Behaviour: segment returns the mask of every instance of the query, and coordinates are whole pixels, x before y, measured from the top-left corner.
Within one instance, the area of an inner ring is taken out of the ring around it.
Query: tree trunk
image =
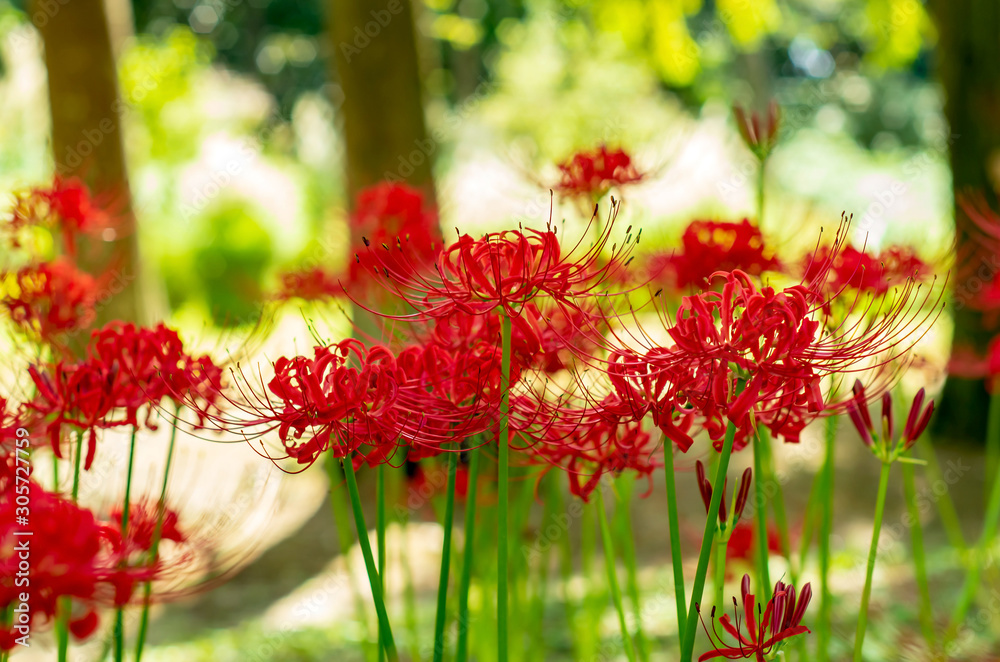
[[[932,0],[930,7],[938,27],[937,72],[946,94],[945,113],[951,129],[950,160],[954,189],[957,195],[969,190],[983,193],[995,210],[1000,179],[1000,4],[995,0]],[[950,436],[982,439],[985,432],[985,417],[969,414],[987,411],[987,395],[981,382],[949,378],[939,411],[938,428]],[[981,316],[962,304],[983,284],[981,278],[965,276],[953,280],[956,305],[954,347],[972,346],[982,351],[997,329],[984,329]],[[956,239],[960,252],[969,242],[970,220],[956,207]]]
[[[80,242],[80,268],[95,274],[105,274],[107,284],[99,302],[98,325],[112,319],[141,320],[138,280],[138,252],[135,221],[127,176],[120,123],[124,107],[119,95],[117,73],[104,0],[33,0],[31,18],[41,34],[44,44],[52,125],[52,148],[57,175],[79,177],[88,184],[95,195],[110,206],[117,220],[112,236]]]
[[[386,180],[405,182],[423,190],[429,202],[434,202],[432,163],[437,144],[428,137],[425,121],[411,0],[327,0],[330,45],[333,52],[334,71],[341,87],[333,101],[340,104],[346,148],[347,192],[350,206],[360,190]]]

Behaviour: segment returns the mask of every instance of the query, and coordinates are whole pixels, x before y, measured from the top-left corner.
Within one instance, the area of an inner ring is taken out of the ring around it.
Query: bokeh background
[[[691,219],[753,216],[755,160],[740,143],[730,111],[734,103],[761,109],[773,98],[782,108],[781,142],[768,164],[766,233],[779,246],[801,248],[853,212],[861,245],[910,244],[927,260],[946,266],[968,222],[955,214],[955,193],[971,188],[995,202],[1000,169],[1000,6],[993,0],[345,0],[39,0],[33,3],[0,1],[0,185],[7,192],[50,180],[55,172],[83,177],[131,223],[112,243],[124,262],[125,291],[101,315],[141,320],[167,319],[209,347],[257,337],[266,313],[267,339],[252,345],[256,360],[311,343],[308,326],[319,314],[329,334],[349,334],[349,321],[333,312],[287,307],[275,313],[268,303],[282,272],[306,265],[336,270],[348,263],[348,215],[355,192],[388,176],[416,184],[438,205],[442,227],[471,232],[547,221],[558,160],[601,143],[626,148],[647,177],[626,194],[622,213],[654,244],[670,244]],[[275,474],[225,492],[191,482],[188,500],[221,510],[240,502],[230,519],[257,528],[221,525],[237,546],[254,545],[245,567],[224,587],[162,611],[149,660],[350,660],[351,639],[359,637],[320,471],[291,479]],[[985,393],[979,383],[952,381],[941,414],[953,457],[975,457],[983,420]],[[927,380],[940,385],[953,334],[963,342],[979,341],[978,323],[964,312],[943,317],[928,340],[934,366]],[[440,532],[429,513],[402,532],[415,563],[433,569]],[[188,462],[208,475],[257,471],[202,451],[192,439]],[[649,564],[666,555],[660,533],[645,541]],[[227,449],[254,467],[264,461],[237,443]],[[867,510],[873,485],[861,486],[855,498]],[[429,570],[415,585],[428,592],[436,581]]]

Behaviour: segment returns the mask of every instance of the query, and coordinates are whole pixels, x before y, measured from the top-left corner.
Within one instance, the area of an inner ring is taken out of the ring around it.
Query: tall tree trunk
[[[995,0],[932,0],[930,6],[938,27],[937,71],[946,95],[945,112],[951,130],[950,159],[954,190],[959,196],[965,189],[983,193],[996,209],[997,189],[1000,184],[1000,4]],[[981,382],[949,378],[938,419],[939,429],[952,436],[983,438],[986,417],[969,414],[986,411],[987,396]],[[982,316],[963,305],[983,284],[983,278],[1000,277],[985,261],[983,267],[992,273],[957,278],[953,283],[955,295],[955,329],[954,346],[972,346],[982,351],[997,329],[983,329]],[[969,245],[970,220],[956,207],[956,238],[959,248]]]
[[[422,189],[430,201],[435,200],[431,167],[437,144],[427,136],[411,0],[326,0],[330,43],[333,53],[334,71],[341,87],[342,97],[333,100],[339,103],[345,137],[348,199],[351,205],[361,189],[386,180],[401,181]]]
[[[121,130],[124,107],[119,95],[117,73],[104,0],[32,0],[31,18],[40,32],[44,43],[52,124],[52,148],[57,175],[81,177],[99,198],[108,202],[117,218],[114,235],[82,242],[80,253],[81,268],[96,274],[107,274],[108,282],[99,304],[98,325],[110,319],[141,320],[141,305],[138,282],[139,272],[136,227],[126,169]]]

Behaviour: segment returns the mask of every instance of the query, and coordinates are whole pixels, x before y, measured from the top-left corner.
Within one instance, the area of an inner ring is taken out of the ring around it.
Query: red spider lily
[[[88,445],[84,468],[89,470],[95,457],[98,429],[122,426],[139,426],[138,412],[145,407],[147,411],[146,426],[152,428],[153,409],[166,397],[178,402],[200,400],[199,412],[211,408],[216,400],[221,378],[221,369],[206,356],[196,358],[187,355],[177,334],[163,325],[147,328],[112,321],[104,328],[93,332],[87,358],[78,362],[59,361],[45,367],[29,366],[29,372],[36,390],[36,396],[25,405],[48,435],[56,456],[61,458],[61,442],[64,425],[88,432]]]
[[[204,412],[205,417],[224,429],[239,429],[249,438],[275,430],[284,447],[284,455],[270,459],[294,458],[299,464],[309,465],[328,450],[336,457],[346,457],[358,451],[355,460],[373,464],[389,460],[400,443],[408,443],[414,459],[439,453],[443,444],[456,442],[491,427],[500,395],[500,359],[495,346],[478,346],[455,355],[435,346],[412,347],[401,352],[398,357],[382,346],[367,347],[355,340],[348,340],[326,347],[315,347],[313,356],[281,357],[274,364],[274,376],[259,393],[244,375],[237,381],[237,396],[223,395],[236,410],[226,415]]]
[[[6,291],[0,303],[8,312],[12,320],[26,331],[36,335],[46,342],[57,345],[61,335],[88,327],[96,317],[95,309],[103,288],[101,280],[81,271],[68,258],[58,258],[52,261],[28,265],[13,273],[4,274],[7,285]]]
[[[83,469],[90,469],[96,452],[98,429],[126,424],[111,420],[117,398],[117,390],[122,383],[116,370],[108,371],[92,362],[71,363],[60,361],[49,366],[43,371],[36,366],[29,366],[28,371],[37,392],[35,397],[25,404],[26,409],[34,414],[49,439],[56,457],[62,458],[61,443],[64,426],[73,427],[80,431],[88,431],[88,443]]]
[[[634,183],[643,179],[643,175],[636,170],[629,155],[621,149],[610,150],[604,145],[592,151],[578,153],[558,166],[563,178],[554,189],[561,194],[568,196],[580,196],[592,199],[600,198],[612,188]]]
[[[359,258],[350,264],[348,275],[350,283],[364,285],[371,282],[370,274],[374,268],[387,269],[398,278],[410,277],[414,269],[430,268],[441,244],[435,240],[440,235],[435,211],[425,208],[425,199],[421,192],[404,184],[385,182],[361,191],[357,197],[355,209],[350,218],[353,236],[364,238],[365,245],[372,242],[376,246],[393,245],[399,237],[406,241],[409,254],[404,257],[391,252],[384,255],[376,256],[365,250],[360,242],[352,248]]]
[[[738,522],[742,516],[748,498],[752,480],[752,469],[747,468],[741,478],[735,500],[733,516],[733,521]],[[696,463],[696,473],[699,491],[707,512],[710,516],[709,510],[713,492],[713,488],[706,475],[703,463],[699,459]],[[728,523],[726,499],[726,491],[728,479],[726,479],[722,488],[723,494],[719,505],[718,518],[720,523],[724,524]]]
[[[12,216],[7,227],[13,236],[12,245],[18,246],[16,234],[21,228],[33,226],[48,226],[61,233],[66,254],[71,257],[76,256],[76,241],[78,236],[85,234],[92,235],[112,227],[114,223],[112,217],[91,195],[89,190],[79,179],[55,177],[51,187],[37,187],[17,196]]]
[[[74,599],[74,611],[70,621],[70,631],[79,639],[87,638],[96,630],[98,623],[97,608],[101,606],[120,606],[127,603],[138,585],[155,577],[155,569],[129,566],[122,552],[121,540],[113,528],[100,524],[91,512],[32,483],[30,489],[32,535],[30,539],[30,583],[18,585],[15,580],[19,573],[24,577],[24,560],[19,551],[27,538],[14,535],[18,529],[13,487],[6,489],[0,504],[0,559],[0,608],[7,610],[22,602],[19,598],[21,593],[29,594],[27,623],[19,623],[0,631],[0,649],[11,650],[18,637],[53,621],[60,598],[67,597]]]
[[[571,359],[567,347],[572,346],[579,350],[596,346],[587,330],[600,321],[581,307],[558,307],[543,313],[535,303],[529,302],[523,307],[520,315],[512,319],[512,357],[518,364],[548,373],[553,373],[566,369]],[[454,352],[478,343],[496,344],[501,332],[501,321],[497,316],[477,315],[456,312],[446,317],[435,319],[429,333],[417,335],[417,339],[426,336],[428,341]]]
[[[407,258],[407,251],[402,241],[397,241],[396,248],[368,246],[369,255],[380,265],[375,270],[387,288],[417,311],[410,315],[386,315],[366,307],[369,311],[389,318],[414,321],[446,317],[456,312],[475,315],[491,313],[500,309],[509,317],[517,317],[527,303],[540,297],[551,299],[560,305],[578,305],[579,301],[608,295],[602,285],[621,276],[631,259],[630,254],[641,232],[633,237],[630,226],[623,241],[612,245],[610,258],[602,255],[610,240],[619,204],[613,201],[610,221],[596,242],[585,247],[581,243],[564,252],[554,228],[549,226],[544,230],[513,230],[487,234],[478,240],[464,234],[440,253],[435,266],[437,277],[433,279],[414,268],[411,276],[403,276],[391,266],[394,260]]]
[[[825,376],[872,369],[868,364],[886,365],[907,352],[921,335],[920,328],[939,314],[937,305],[925,307],[933,293],[929,289],[925,297],[915,297],[909,283],[891,300],[879,304],[869,303],[854,322],[831,327],[823,323],[822,312],[829,304],[819,293],[800,283],[779,292],[770,287],[759,288],[747,274],[737,271],[715,275],[722,280],[721,290],[685,297],[667,331],[674,344],[668,348],[653,346],[644,351],[624,350],[614,353],[606,369],[620,398],[633,406],[637,417],[653,411],[660,425],[671,420],[668,413],[682,411],[697,415],[713,440],[720,445],[728,420],[737,426],[736,448],[742,448],[758,423],[790,441],[795,441],[808,420],[846,408],[846,402],[824,403],[820,383]],[[683,451],[693,443],[689,436],[663,429]],[[865,320],[874,314],[877,321]]]
[[[633,471],[639,476],[651,481],[653,472],[663,463],[659,461],[658,445],[648,432],[644,430],[639,422],[620,421],[610,417],[601,417],[597,410],[564,410],[558,410],[558,422],[545,427],[545,433],[536,432],[532,435],[537,441],[525,450],[533,460],[545,462],[562,469],[568,475],[570,492],[587,502],[605,474],[619,475],[626,471]],[[523,429],[516,421],[511,427]]]
[[[733,597],[735,625],[726,613],[717,620],[723,631],[735,640],[734,644],[727,646],[715,627],[715,606],[711,613],[712,631],[702,622],[715,650],[702,654],[698,662],[716,658],[735,659],[755,659],[760,662],[777,650],[788,638],[811,632],[801,622],[812,596],[811,585],[807,583],[797,598],[795,588],[780,581],[776,583],[772,599],[767,604],[762,614],[754,594],[749,592],[750,584],[749,575],[744,575],[741,585],[743,619],[741,623],[740,604]]]
[[[297,298],[306,301],[317,301],[326,300],[342,294],[343,290],[337,275],[326,270],[321,267],[296,271],[291,271],[281,274],[279,290],[275,296],[279,301],[286,301]]]
[[[780,122],[780,108],[773,99],[769,104],[766,119],[755,113],[748,114],[740,105],[734,105],[733,110],[738,130],[744,142],[760,160],[766,160],[776,143]]]
[[[160,507],[154,503],[144,501],[130,504],[127,530],[123,538],[123,550],[129,555],[148,552],[152,550],[153,542],[160,516]],[[172,509],[164,508],[160,530],[159,540],[168,540],[179,544],[185,542],[187,538],[178,527],[178,514]],[[120,532],[122,522],[123,508],[119,506],[111,511],[111,520]]]
[[[875,255],[847,246],[836,248],[824,246],[805,260],[805,281],[814,282],[822,273],[826,273],[827,285],[832,291],[839,291],[849,287],[858,290],[880,295],[908,280],[925,280],[931,275],[931,267],[925,263],[909,248],[891,247]]]
[[[737,522],[730,533],[726,550],[727,561],[739,559],[752,563],[756,550],[756,525],[748,522]],[[779,532],[773,526],[768,526],[767,533],[768,552],[779,556],[783,554]]]
[[[953,353],[948,368],[950,373],[961,378],[972,379],[986,379],[986,387],[991,393],[995,392],[1000,371],[1000,335],[990,341],[986,351],[985,356],[981,356],[978,352],[970,347],[957,348]]]
[[[740,270],[757,277],[767,271],[779,271],[783,267],[772,252],[766,248],[759,228],[745,218],[739,222],[697,220],[688,225],[681,238],[681,251],[677,253],[652,255],[648,258],[647,269],[652,282],[658,283],[667,279],[678,291],[690,288],[704,289],[709,287],[712,274],[718,271]]]
[[[934,410],[933,400],[924,408],[925,392],[922,387],[914,398],[901,436],[897,441],[894,427],[892,398],[889,392],[884,393],[882,399],[882,423],[881,430],[877,431],[870,416],[864,387],[858,380],[853,389],[854,398],[848,405],[848,415],[861,436],[862,442],[879,457],[891,461],[910,448],[922,434],[927,427]]]

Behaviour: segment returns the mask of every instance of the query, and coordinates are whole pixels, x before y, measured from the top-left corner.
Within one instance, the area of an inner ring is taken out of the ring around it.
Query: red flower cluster
[[[715,649],[700,656],[699,662],[715,658],[736,659],[755,659],[760,662],[777,650],[785,640],[811,631],[801,623],[812,596],[811,585],[807,583],[797,597],[795,587],[780,582],[776,583],[773,596],[762,613],[754,594],[750,593],[750,575],[744,575],[741,586],[741,595],[743,618],[741,623],[739,604],[734,597],[734,623],[726,613],[717,620],[724,630],[736,642],[727,646],[715,628],[715,606],[711,611],[712,632],[702,623]]]
[[[343,293],[343,288],[337,275],[327,271],[320,267],[310,269],[284,272],[280,277],[280,287],[275,297],[280,301],[286,301],[296,298],[306,301],[318,301],[330,299]]]
[[[931,273],[931,269],[909,248],[891,247],[876,255],[858,250],[851,246],[835,248],[825,246],[805,260],[805,280],[818,286],[823,285],[835,293],[847,288],[880,295],[908,280],[925,280]]]
[[[74,263],[66,258],[57,258],[50,262],[34,263],[8,274],[7,290],[0,302],[7,311],[11,319],[23,329],[49,342],[55,343],[60,336],[90,326],[96,317],[95,307],[99,299],[102,286],[94,277],[77,269]]]
[[[19,246],[17,235],[23,228],[41,226],[61,233],[66,254],[72,257],[76,255],[78,235],[93,235],[114,226],[114,221],[110,214],[92,198],[89,189],[77,178],[64,179],[57,175],[50,187],[36,187],[16,196],[13,213],[7,227],[12,237],[11,241],[15,247]]]
[[[61,239],[61,249],[48,259],[36,254],[28,255],[27,264],[14,271],[0,269],[0,280],[4,285],[0,304],[19,327],[30,335],[64,353],[69,353],[62,341],[66,334],[89,327],[94,321],[102,292],[107,288],[109,275],[96,276],[80,271],[76,258],[79,237],[107,230],[114,224],[109,214],[95,203],[86,187],[78,180],[56,178],[51,188],[35,188],[16,197],[14,209],[2,229],[9,247],[15,250],[24,246],[24,229],[43,228],[54,235],[53,243],[58,247]]]
[[[53,621],[60,598],[71,597],[75,602],[69,630],[80,640],[94,633],[98,625],[97,608],[101,606],[120,606],[128,603],[137,585],[155,578],[155,568],[130,565],[119,532],[113,527],[99,523],[92,513],[55,494],[48,493],[36,484],[30,484],[32,537],[30,547],[30,584],[18,586],[15,580],[27,565],[17,550],[22,538],[16,536],[16,509],[12,486],[8,486],[0,503],[0,566],[0,608],[7,609],[21,603],[20,594],[28,592],[28,612],[9,628],[0,632],[0,650],[11,650],[18,637]]]
[[[742,448],[758,423],[790,441],[797,441],[804,426],[816,416],[845,408],[847,403],[824,403],[820,385],[826,375],[857,370],[861,362],[871,359],[881,365],[906,352],[919,335],[918,329],[937,314],[936,305],[914,318],[908,315],[921,308],[902,295],[883,313],[877,326],[861,322],[827,331],[820,317],[826,302],[819,293],[802,284],[776,291],[770,287],[759,288],[746,273],[735,271],[715,274],[722,282],[721,290],[685,297],[667,331],[675,345],[668,348],[653,346],[644,353],[620,349],[609,358],[607,371],[620,398],[633,406],[637,418],[652,412],[654,423],[685,452],[694,440],[674,425],[672,411],[696,414],[711,437],[720,446],[728,421],[737,427],[736,449]]]
[[[140,409],[147,408],[146,425],[152,427],[152,411],[166,397],[178,403],[200,401],[202,410],[211,409],[221,387],[221,369],[207,356],[193,357],[186,354],[178,334],[161,324],[152,329],[114,322],[93,333],[86,359],[75,362],[61,360],[45,367],[29,366],[29,373],[38,394],[24,406],[32,415],[33,425],[43,426],[57,457],[61,458],[61,443],[65,425],[75,428],[82,433],[88,431],[88,445],[84,468],[90,469],[96,452],[97,430],[104,428],[139,425],[138,414]]]
[[[578,153],[558,166],[563,178],[555,188],[560,194],[568,196],[580,196],[592,199],[599,199],[612,188],[640,181],[644,177],[635,168],[629,155],[621,149],[610,150],[604,145],[592,151]]]
[[[745,218],[739,222],[697,220],[688,225],[681,238],[681,251],[667,255],[653,255],[648,258],[647,271],[652,281],[658,284],[661,280],[669,280],[678,291],[692,288],[703,289],[709,287],[712,274],[718,271],[730,271],[739,270],[757,277],[767,271],[779,271],[783,267],[771,251],[766,248],[759,228]]]
[[[326,450],[341,458],[360,450],[358,458],[373,464],[387,460],[401,443],[408,444],[411,460],[439,453],[443,444],[454,443],[487,429],[491,424],[500,394],[500,355],[494,346],[481,344],[459,351],[451,351],[433,344],[410,347],[395,355],[382,346],[366,347],[354,339],[323,347],[316,347],[312,356],[281,357],[274,363],[274,376],[267,384],[267,393],[257,394],[244,377],[240,399],[229,399],[241,416],[210,416],[222,429],[256,429],[256,437],[275,429],[284,447],[284,455],[272,459],[294,458],[298,464],[310,465]]]
[[[501,309],[510,317],[517,317],[526,304],[538,298],[547,298],[559,303],[578,306],[578,300],[608,295],[601,285],[620,278],[630,259],[631,250],[638,241],[638,234],[633,238],[630,227],[623,242],[612,245],[612,256],[602,255],[610,240],[614,217],[618,208],[616,203],[612,209],[612,220],[595,243],[586,247],[578,245],[565,253],[554,230],[551,226],[544,231],[530,229],[486,234],[478,240],[464,234],[440,254],[435,269],[439,277],[433,279],[413,268],[408,276],[391,265],[406,256],[400,243],[395,249],[384,245],[379,251],[368,246],[370,259],[381,263],[385,286],[417,311],[416,315],[396,317],[405,320],[444,318],[457,312],[480,316]]]
[[[363,238],[364,247],[359,243],[352,246],[357,258],[350,265],[348,276],[351,283],[360,286],[365,290],[373,271],[387,270],[395,278],[405,278],[431,267],[441,245],[435,240],[439,235],[436,212],[425,207],[424,197],[420,191],[405,185],[387,182],[366,189],[359,193],[350,221],[353,236]],[[363,249],[370,244],[388,247],[406,245],[405,256],[393,251],[377,256]]]

